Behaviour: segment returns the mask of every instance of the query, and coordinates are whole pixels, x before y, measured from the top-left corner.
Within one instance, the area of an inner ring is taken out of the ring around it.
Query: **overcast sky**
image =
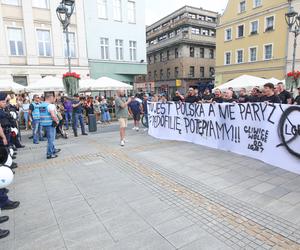
[[[178,9],[184,6],[184,5],[188,5],[196,7],[201,7],[209,10],[216,11],[221,13],[225,8],[228,0],[145,0],[146,2],[146,25],[149,25]]]

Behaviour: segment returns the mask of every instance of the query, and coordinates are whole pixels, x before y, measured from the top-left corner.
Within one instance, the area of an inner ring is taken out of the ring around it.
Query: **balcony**
[[[211,36],[198,35],[189,33],[182,33],[172,38],[166,39],[161,41],[156,44],[150,45],[147,49],[147,53],[151,53],[162,49],[165,48],[177,45],[183,43],[200,45],[215,46],[216,42],[216,38]]]
[[[158,30],[154,31],[148,31],[147,34],[147,41],[149,38],[149,40],[154,38],[162,34],[163,34],[180,27],[184,25],[191,25],[199,27],[214,29],[216,29],[216,23],[214,22],[210,22],[197,19],[193,19],[188,17],[184,17],[184,18],[174,21],[170,21],[168,25],[164,26],[160,26],[162,27]]]

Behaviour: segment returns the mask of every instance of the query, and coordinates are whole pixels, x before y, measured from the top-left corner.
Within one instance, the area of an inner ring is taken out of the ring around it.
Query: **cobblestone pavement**
[[[10,197],[21,201],[21,207],[12,211],[3,211],[2,215],[10,215],[10,221],[0,227],[11,229],[11,236],[0,241],[0,249],[156,249],[183,249],[300,249],[300,176],[248,158],[187,143],[157,140],[148,136],[143,132],[128,131],[128,138],[125,149],[118,146],[118,132],[103,131],[84,137],[57,140],[58,147],[63,149],[58,159],[45,161],[45,143],[33,145],[26,141],[27,147],[18,153],[19,167],[16,172],[14,185],[10,189]]]

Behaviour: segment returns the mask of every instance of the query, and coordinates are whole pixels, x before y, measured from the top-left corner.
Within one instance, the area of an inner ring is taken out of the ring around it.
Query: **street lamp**
[[[292,0],[288,0],[289,6],[289,10],[285,15],[286,22],[287,24],[289,29],[289,33],[293,33],[294,35],[293,57],[292,66],[292,72],[296,71],[295,70],[296,57],[297,41],[297,37],[299,36],[300,32],[300,14],[296,12],[292,6]],[[294,82],[292,84],[291,89],[291,93],[293,93],[294,88],[294,84],[296,84],[295,80],[294,78]]]
[[[56,12],[57,16],[63,27],[64,32],[66,35],[67,52],[68,60],[68,64],[69,72],[71,72],[71,62],[70,47],[69,42],[70,44],[69,35],[69,30],[68,28],[70,24],[70,20],[72,15],[74,12],[75,4],[75,0],[62,0],[56,10]]]

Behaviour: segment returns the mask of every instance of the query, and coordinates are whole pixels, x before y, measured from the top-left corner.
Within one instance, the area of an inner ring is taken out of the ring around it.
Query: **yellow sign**
[[[176,80],[176,87],[181,87],[182,85],[182,81],[180,80]]]

